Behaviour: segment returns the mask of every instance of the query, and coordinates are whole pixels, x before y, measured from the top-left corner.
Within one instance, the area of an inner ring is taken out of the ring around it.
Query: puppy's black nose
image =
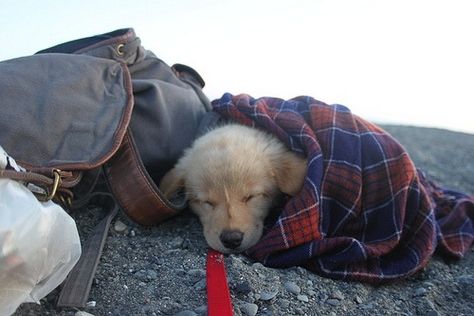
[[[225,247],[230,249],[234,249],[240,246],[243,238],[243,233],[237,230],[224,230],[219,236],[222,243]]]

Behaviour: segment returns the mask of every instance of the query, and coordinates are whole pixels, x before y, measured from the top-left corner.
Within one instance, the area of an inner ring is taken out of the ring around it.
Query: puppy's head
[[[177,163],[175,167],[164,176],[159,187],[168,199],[183,186],[192,210],[197,214],[203,226],[204,234],[209,246],[223,253],[241,252],[256,244],[262,235],[263,223],[276,196],[281,192],[291,195],[296,194],[301,188],[306,172],[306,161],[288,150],[274,137],[261,131],[240,125],[226,125],[210,132],[199,138]]]

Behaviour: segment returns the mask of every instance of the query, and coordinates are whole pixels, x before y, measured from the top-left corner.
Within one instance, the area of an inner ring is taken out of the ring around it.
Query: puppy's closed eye
[[[268,198],[268,194],[264,193],[253,193],[255,194],[250,194],[246,196],[242,199],[242,202],[247,203],[252,202],[261,198]]]

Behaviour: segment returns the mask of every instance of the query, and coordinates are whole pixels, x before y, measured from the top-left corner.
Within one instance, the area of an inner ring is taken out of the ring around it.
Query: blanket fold
[[[296,196],[289,198],[279,212],[267,227],[260,241],[248,251],[248,255],[271,267],[303,266],[321,275],[337,279],[354,280],[374,283],[402,278],[410,275],[425,266],[437,247],[444,253],[460,259],[470,248],[474,240],[474,197],[457,192],[446,190],[427,180],[416,168],[405,149],[390,135],[379,127],[351,113],[349,109],[340,105],[328,105],[307,96],[286,100],[268,97],[255,99],[247,95],[234,96],[227,93],[220,99],[213,101],[214,110],[222,116],[243,124],[263,129],[275,135],[293,151],[306,156],[308,160],[308,172],[301,192]]]

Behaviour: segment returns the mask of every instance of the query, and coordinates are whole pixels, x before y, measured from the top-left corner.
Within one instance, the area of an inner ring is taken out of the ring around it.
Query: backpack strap
[[[110,193],[96,192],[90,195],[90,200],[98,199],[96,203],[110,210],[93,230],[83,246],[81,257],[69,274],[62,286],[57,305],[59,307],[85,307],[89,296],[93,280],[112,219],[117,215],[119,207]]]
[[[184,201],[178,205],[171,205],[162,194],[148,173],[142,162],[129,128],[126,133],[120,148],[114,156],[106,163],[104,168],[107,181],[110,189],[123,210],[131,219],[142,225],[154,225],[177,214],[181,210],[186,206]]]

